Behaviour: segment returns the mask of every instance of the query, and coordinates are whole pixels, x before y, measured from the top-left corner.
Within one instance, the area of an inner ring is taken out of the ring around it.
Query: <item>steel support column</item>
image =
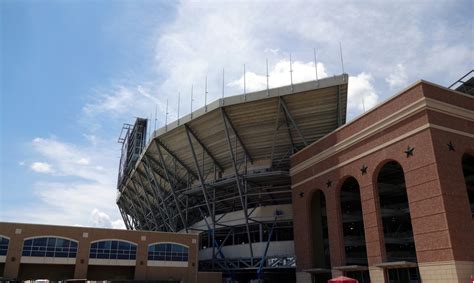
[[[223,110],[221,107],[221,112],[222,116],[223,124],[225,131],[229,148],[229,151],[232,162],[235,172],[235,179],[238,191],[241,204],[245,219],[250,252],[251,256],[251,260],[253,261],[253,252],[252,241],[251,239],[249,225],[247,209],[247,204],[245,203],[242,191],[240,184],[240,178],[239,176],[235,157],[233,152],[232,145],[230,138],[229,132]]]
[[[286,115],[290,121],[293,125],[293,126],[296,130],[298,134],[302,139],[304,143],[305,146],[309,145],[302,133],[296,122],[293,118],[290,111],[289,110],[284,99],[280,96],[279,98],[280,102],[280,106],[282,107],[285,112]]]
[[[195,152],[193,144],[192,145],[191,135],[188,128],[186,128],[186,133],[188,141],[191,151],[194,161],[199,180],[207,208],[210,217],[212,217],[212,212],[208,197],[207,195],[206,188],[202,174],[199,167],[199,163]]]
[[[186,132],[187,134],[191,134],[201,147],[212,160],[213,162],[218,168],[221,172],[223,171],[223,167],[222,166],[213,155],[209,150],[197,136],[193,130],[189,125],[185,124]]]
[[[161,146],[167,153],[168,154],[173,157],[175,161],[181,165],[186,171],[196,179],[198,179],[198,177],[196,173],[192,171],[190,167],[189,167],[182,161],[168,148],[157,138],[156,137],[155,142],[156,147],[157,147]]]
[[[176,225],[171,225],[174,223],[171,223],[172,220],[170,216],[170,210],[167,204],[163,198],[162,194],[164,191],[159,184],[156,179],[152,172],[149,172],[149,167],[146,155],[144,155],[145,162],[142,164],[144,164],[145,172],[149,179],[152,180],[157,190],[152,190],[155,191],[158,198],[157,199],[158,204],[160,199],[164,207],[163,209],[165,212],[169,221],[168,225],[172,230],[172,232],[176,232]],[[148,183],[152,184],[152,181]],[[150,177],[151,174],[151,179]]]
[[[175,186],[176,184],[171,183],[171,179],[162,154],[160,149],[158,146],[158,152],[162,167],[165,173],[166,179],[167,179],[171,189],[171,193],[172,195],[181,220],[186,233],[188,232],[187,224],[183,216],[179,202],[175,192]]]
[[[240,136],[236,130],[224,108],[223,106],[221,109],[221,110],[225,119],[232,130],[235,136],[244,152],[251,164],[253,163],[253,160],[247,149]]]

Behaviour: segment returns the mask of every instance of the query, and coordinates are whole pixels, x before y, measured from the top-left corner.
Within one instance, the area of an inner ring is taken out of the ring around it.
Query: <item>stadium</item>
[[[125,124],[119,140],[123,145],[119,171],[117,203],[128,230],[158,231],[199,235],[198,259],[200,272],[222,272],[224,279],[237,282],[324,282],[338,276],[349,276],[361,282],[466,282],[474,273],[474,246],[472,242],[474,209],[474,133],[473,70],[450,86],[446,87],[422,80],[415,82],[385,101],[346,124],[348,76],[344,74],[319,80],[220,99],[154,131],[147,140],[148,120],[137,118],[134,125]]]
[[[155,131],[147,143],[147,120],[138,118],[134,125],[125,124],[119,142],[123,143],[119,173],[117,202],[127,229],[193,233],[200,233],[199,270],[222,271],[228,277],[242,279],[263,278],[263,274],[273,282],[284,282],[293,281],[295,276],[295,255],[293,237],[293,225],[290,168],[289,157],[303,148],[334,130],[345,123],[347,98],[348,75],[343,75],[241,95],[223,98],[193,112]]]

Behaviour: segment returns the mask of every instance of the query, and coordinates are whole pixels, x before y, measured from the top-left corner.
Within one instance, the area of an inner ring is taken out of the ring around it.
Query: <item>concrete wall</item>
[[[269,248],[266,256],[275,256],[280,255],[287,256],[294,256],[294,241],[274,241],[270,243]],[[248,244],[244,244],[242,245],[224,246],[222,249],[223,254],[228,258],[250,258],[250,252],[248,248]],[[255,256],[262,256],[264,252],[266,246],[266,242],[260,242],[258,243],[253,243],[252,245],[253,251]],[[199,251],[199,260],[205,260],[212,259],[212,248],[207,248]],[[241,248],[244,246],[246,248]]]

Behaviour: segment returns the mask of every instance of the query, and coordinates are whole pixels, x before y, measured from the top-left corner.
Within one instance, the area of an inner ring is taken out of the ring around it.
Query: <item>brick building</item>
[[[197,235],[159,232],[134,231],[79,227],[56,226],[13,223],[0,223],[0,278],[23,280],[45,278],[52,280],[77,279],[100,280],[162,280],[168,282],[221,282],[221,273],[202,273],[197,271]]]
[[[384,103],[298,152],[291,159],[291,168],[295,247],[297,258],[297,282],[323,282],[332,276],[345,275],[358,278],[362,282],[383,282],[467,282],[474,269],[474,100],[472,96],[424,81],[419,81]]]

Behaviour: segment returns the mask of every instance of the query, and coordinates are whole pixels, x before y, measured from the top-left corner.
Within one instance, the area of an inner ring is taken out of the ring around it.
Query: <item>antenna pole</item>
[[[243,76],[244,82],[244,101],[246,101],[246,67],[244,63],[244,78]]]
[[[266,58],[266,74],[267,90],[267,96],[269,96],[269,79],[268,64],[268,58]]]
[[[222,99],[224,98],[225,84],[225,71],[223,67],[222,72]],[[223,101],[222,101],[223,103],[225,102]]]
[[[192,83],[191,92],[191,100],[190,104],[191,112],[191,119],[193,115],[193,85]]]
[[[177,116],[177,122],[179,126],[180,114],[180,92],[178,92],[178,101]]]
[[[317,63],[316,50],[314,47],[313,52],[314,50],[314,56],[315,72],[317,84],[319,86],[318,76]]]
[[[206,74],[205,81],[205,110],[207,113],[207,97],[208,93],[207,86],[207,76]]]
[[[291,52],[290,55],[290,72],[291,88],[292,93],[294,89],[293,88],[293,79],[292,72],[293,74],[292,65],[292,61]]]
[[[154,127],[155,132],[156,131],[157,119],[157,110],[158,106],[159,105],[155,104],[155,112]]]
[[[341,59],[342,73],[345,74],[344,65],[343,58],[342,49],[342,45],[340,41],[340,55]]]
[[[167,127],[168,115],[168,98],[166,101],[166,106],[165,121],[165,131],[167,131]]]

